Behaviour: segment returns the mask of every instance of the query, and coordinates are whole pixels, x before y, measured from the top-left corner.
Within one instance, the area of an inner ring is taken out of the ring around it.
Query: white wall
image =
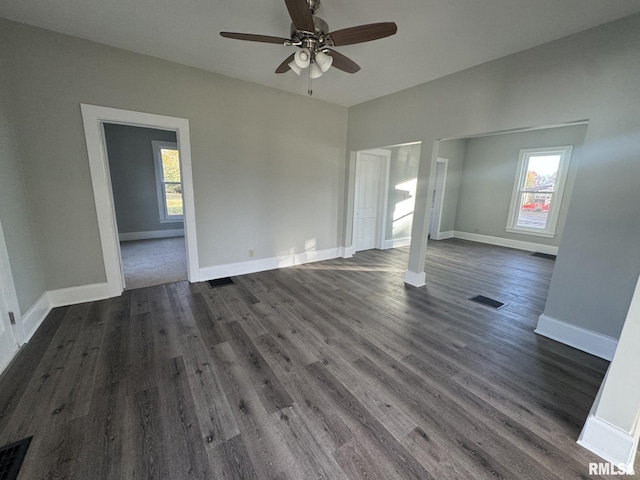
[[[0,61],[3,65],[2,82],[6,82],[14,113],[13,122],[22,156],[22,166],[41,256],[47,290],[104,282],[105,275],[79,103],[85,103],[185,118],[190,120],[191,144],[200,268],[248,260],[248,249],[255,249],[255,259],[337,247],[342,237],[347,112],[345,108],[118,49],[0,19]]]
[[[350,108],[348,130],[348,151],[361,150],[372,144],[396,144],[418,139],[423,140],[409,270],[417,275],[424,270],[424,258],[428,220],[427,201],[431,164],[436,160],[431,147],[437,139],[468,137],[477,134],[589,120],[586,136],[545,311],[546,315],[613,337],[619,336],[640,268],[640,209],[636,203],[640,180],[640,98],[637,80],[640,76],[640,14],[610,24],[498,60]]]
[[[455,230],[456,217],[462,182],[463,169],[467,142],[467,139],[454,139],[440,142],[437,156],[448,160],[444,199],[442,208],[440,232],[451,232]]]
[[[15,140],[15,132],[10,122],[11,118],[6,104],[7,94],[0,82],[0,221],[2,225],[21,316],[24,315],[45,291],[44,279],[28,206],[19,159],[19,153]],[[6,71],[1,62],[0,69]]]

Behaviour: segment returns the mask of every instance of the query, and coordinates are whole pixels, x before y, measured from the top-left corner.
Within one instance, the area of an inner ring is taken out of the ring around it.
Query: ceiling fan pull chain
[[[311,68],[309,66],[308,71],[308,95],[311,96],[312,96],[313,93],[312,84]]]

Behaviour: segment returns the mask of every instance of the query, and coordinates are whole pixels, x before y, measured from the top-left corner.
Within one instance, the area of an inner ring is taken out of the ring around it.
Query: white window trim
[[[558,219],[566,182],[573,146],[559,146],[555,147],[551,147],[524,149],[520,150],[518,162],[517,172],[514,183],[506,230],[507,232],[551,238],[555,237]],[[517,226],[518,206],[520,188],[527,170],[528,158],[537,155],[559,155],[561,156],[556,179],[556,188],[553,193],[553,197],[548,214],[547,229],[540,229]]]
[[[159,210],[159,219],[160,223],[174,223],[183,222],[185,216],[181,215],[168,216],[166,208],[165,193],[163,187],[163,171],[160,150],[164,148],[167,149],[178,150],[178,146],[176,142],[152,140],[152,144],[156,179],[156,186]],[[182,168],[180,164],[181,174],[181,180],[182,178]]]

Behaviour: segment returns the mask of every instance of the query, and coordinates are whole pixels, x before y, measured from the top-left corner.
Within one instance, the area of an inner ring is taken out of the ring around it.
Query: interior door
[[[9,302],[10,287],[13,287],[13,279],[11,274],[8,255],[4,239],[4,234],[0,223],[0,372],[2,371],[19,347],[19,345],[14,335],[9,315],[11,302]]]
[[[356,194],[355,227],[356,231],[355,238],[355,250],[359,251],[371,249],[376,247],[376,242],[380,211],[380,198],[382,163],[380,156],[361,152],[358,157],[356,163]]]

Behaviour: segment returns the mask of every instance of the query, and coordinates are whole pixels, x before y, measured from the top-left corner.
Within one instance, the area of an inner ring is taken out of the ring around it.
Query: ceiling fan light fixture
[[[300,76],[301,72],[302,69],[296,64],[295,60],[292,60],[288,65],[291,70],[299,76]]]
[[[322,72],[326,72],[331,66],[333,62],[333,57],[319,50],[315,55],[315,61],[318,65]]]
[[[311,58],[311,54],[308,48],[303,48],[295,52],[294,59],[295,64],[301,69],[306,68],[310,65]]]
[[[319,78],[323,74],[323,70],[321,68],[318,64],[318,63],[315,62],[310,64],[310,77],[313,79]]]

